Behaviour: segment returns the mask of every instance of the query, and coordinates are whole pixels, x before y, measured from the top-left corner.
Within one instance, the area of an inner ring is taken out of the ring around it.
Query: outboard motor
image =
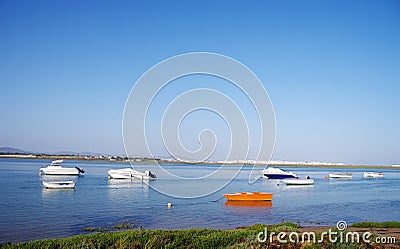
[[[85,174],[85,170],[84,170],[79,167],[75,167],[79,172],[83,174],[84,172]]]
[[[149,176],[152,178],[156,178],[156,174],[153,173],[149,171]]]
[[[147,175],[152,178],[156,178],[156,174],[152,173],[153,172],[147,170],[145,171],[146,175]]]

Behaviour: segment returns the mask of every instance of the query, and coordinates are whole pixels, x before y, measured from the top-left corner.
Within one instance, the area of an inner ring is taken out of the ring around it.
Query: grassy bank
[[[353,227],[364,228],[400,228],[400,222],[394,221],[390,221],[392,222],[363,222],[355,223],[352,225]]]
[[[255,248],[357,248],[400,248],[400,244],[383,245],[356,243],[332,243],[325,239],[322,243],[278,243],[275,236],[273,243],[269,242],[262,243],[257,240],[257,235],[262,232],[267,228],[269,234],[283,232],[299,232],[301,228],[297,224],[291,223],[282,223],[269,226],[258,224],[252,226],[230,230],[202,229],[176,230],[131,230],[119,232],[114,232],[96,233],[71,237],[70,238],[50,239],[19,243],[9,244],[2,244],[0,248]],[[369,223],[376,227],[399,227],[400,222],[390,222],[386,223]],[[322,233],[322,230],[317,228],[316,233]],[[359,224],[367,225],[367,223],[356,223]]]

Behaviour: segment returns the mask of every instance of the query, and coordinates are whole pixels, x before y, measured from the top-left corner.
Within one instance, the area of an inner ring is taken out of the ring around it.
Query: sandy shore
[[[400,228],[362,228],[349,226],[346,231],[357,232],[361,234],[366,232],[370,232],[377,236],[384,237],[395,237],[396,241],[400,241]],[[325,231],[329,231],[327,230],[334,228],[330,226],[309,226],[305,227],[302,227],[297,230],[301,233],[306,232],[314,232],[319,233]]]

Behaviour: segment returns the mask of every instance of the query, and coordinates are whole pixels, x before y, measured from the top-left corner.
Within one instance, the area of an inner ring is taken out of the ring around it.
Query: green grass
[[[99,232],[66,238],[37,240],[28,242],[1,244],[0,248],[27,248],[31,249],[40,248],[45,248],[49,249],[56,248],[61,248],[114,249],[123,249],[128,248],[132,249],[159,248],[184,248],[188,249],[193,248],[251,248],[255,249],[262,248],[289,248],[293,249],[308,248],[344,248],[380,248],[373,245],[350,243],[331,243],[326,240],[321,244],[311,244],[291,243],[279,244],[276,240],[271,243],[261,243],[257,241],[257,237],[258,233],[265,230],[266,225],[262,224],[254,224],[256,225],[230,230],[202,229],[174,230],[142,230],[144,229],[107,232]],[[283,232],[291,233],[298,230],[301,227],[296,223],[287,222],[268,226],[269,235],[272,231],[276,233]],[[358,227],[400,227],[400,222],[364,222],[353,224]],[[118,227],[125,228],[132,225],[123,221]]]
[[[233,230],[199,229],[177,230],[130,230],[119,232],[100,232],[66,238],[40,240],[20,243],[4,244],[0,245],[1,248],[116,248],[196,248],[248,248],[257,244],[259,249],[261,245],[257,240],[257,234],[265,229],[265,225],[261,224],[257,224],[252,226]],[[281,231],[295,231],[299,226],[293,223],[282,223],[280,224],[268,226],[268,231],[280,232]],[[97,229],[91,229],[91,231],[100,231]]]
[[[69,238],[55,239],[51,239],[14,244],[7,244],[0,246],[3,248],[224,248],[239,243],[245,242],[245,238],[251,234],[249,230],[230,230],[194,229],[188,230],[133,230],[121,232],[93,233],[95,234],[82,235]]]
[[[396,221],[391,221],[387,222],[361,222],[352,224],[351,226],[361,228],[400,228],[400,222]]]

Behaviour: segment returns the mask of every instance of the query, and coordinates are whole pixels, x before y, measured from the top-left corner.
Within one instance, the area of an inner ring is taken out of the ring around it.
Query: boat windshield
[[[53,162],[49,165],[52,166],[61,166],[61,165],[63,161],[64,160],[54,160],[56,161],[51,161]]]

